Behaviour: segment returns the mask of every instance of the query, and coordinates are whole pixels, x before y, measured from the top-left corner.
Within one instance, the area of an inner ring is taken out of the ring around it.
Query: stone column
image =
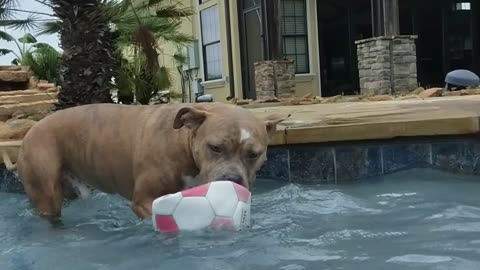
[[[271,99],[275,98],[275,78],[274,65],[273,61],[262,61],[254,63],[255,71],[255,78],[256,98],[261,100],[264,99]]]
[[[356,41],[357,46],[358,64],[360,83],[360,89],[362,94],[367,95],[392,94],[404,91],[409,91],[417,88],[416,48],[415,43],[416,36],[383,36]]]
[[[286,60],[272,61],[268,60],[268,61],[255,62],[255,80],[257,99],[261,100],[264,99],[284,98],[293,97],[295,94],[295,66],[293,60]]]
[[[296,86],[295,77],[295,65],[293,60],[283,60],[279,61],[274,61],[274,67],[276,83],[276,96],[279,98],[284,98],[293,97],[295,94],[295,84]]]
[[[410,36],[395,36],[392,41],[392,56],[393,60],[392,64],[393,76],[393,89],[395,93],[409,91],[418,87],[417,72],[417,63],[416,50],[415,39]]]

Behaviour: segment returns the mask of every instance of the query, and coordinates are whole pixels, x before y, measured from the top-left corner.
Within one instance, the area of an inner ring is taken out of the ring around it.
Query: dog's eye
[[[216,145],[211,145],[210,143],[209,147],[212,152],[216,153],[220,153],[221,151],[221,147]]]
[[[251,152],[248,154],[248,158],[253,159],[255,159],[259,157],[260,155],[260,154],[255,152]]]

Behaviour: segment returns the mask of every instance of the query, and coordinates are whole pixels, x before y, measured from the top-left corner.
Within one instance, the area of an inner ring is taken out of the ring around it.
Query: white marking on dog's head
[[[240,132],[240,143],[242,143],[250,138],[251,138],[251,133],[248,131],[242,128]]]

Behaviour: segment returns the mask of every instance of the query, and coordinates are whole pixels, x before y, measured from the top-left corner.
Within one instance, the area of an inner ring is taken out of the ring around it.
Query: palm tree
[[[57,110],[82,104],[112,102],[110,92],[113,88],[112,78],[118,73],[119,62],[115,55],[111,31],[109,25],[109,20],[104,11],[101,0],[34,0],[48,6],[54,11],[55,17],[46,20],[38,18],[39,12],[18,9],[18,0],[0,0],[0,25],[21,28],[33,28],[42,25],[46,29],[58,27],[60,36],[60,46],[63,50],[63,67],[62,71],[63,79],[58,99]],[[20,20],[13,17],[17,13],[29,13],[30,15],[25,19]]]
[[[160,87],[168,85],[168,75],[158,62],[159,46],[164,42],[172,42],[181,46],[192,40],[189,36],[178,32],[182,19],[193,14],[190,9],[179,7],[173,4],[166,4],[164,0],[135,1],[136,5],[130,0],[33,0],[53,8],[56,17],[45,19],[39,19],[38,15],[46,15],[17,8],[17,0],[0,0],[0,26],[13,26],[19,28],[40,28],[39,34],[52,33],[60,33],[61,46],[64,50],[63,59],[64,64],[62,89],[59,95],[59,109],[82,104],[102,102],[111,102],[110,93],[114,88],[112,77],[118,82],[120,78],[121,56],[123,56],[123,62],[138,66],[138,62],[131,62],[132,57],[144,59],[142,76],[152,82],[159,82]],[[12,15],[18,13],[32,13],[24,20],[15,19]],[[174,55],[175,60],[181,58]]]
[[[122,56],[121,75],[118,81],[118,87],[119,99],[124,103],[131,103],[134,99],[141,104],[148,104],[159,91],[165,90],[171,86],[170,71],[158,62],[161,44],[172,43],[180,47],[187,45],[193,38],[178,31],[184,18],[193,14],[191,9],[171,5],[165,4],[163,0],[152,0],[134,5],[130,0],[121,0],[119,1],[107,1],[106,10],[115,26],[117,35],[116,45]],[[169,55],[175,63],[181,65],[185,63],[185,57],[178,53],[174,55]]]
[[[98,0],[51,0],[52,7],[59,20],[60,36],[60,43],[63,50],[63,76],[62,91],[59,92],[57,108],[60,109],[83,104],[112,102],[111,97],[111,91],[115,88],[112,79],[117,76],[119,68],[119,60],[115,53],[112,35],[109,25],[109,19],[105,13],[102,3]]]

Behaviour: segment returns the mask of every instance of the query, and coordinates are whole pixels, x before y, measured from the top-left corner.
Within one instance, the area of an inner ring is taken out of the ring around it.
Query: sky
[[[48,7],[41,4],[33,0],[20,0],[18,9],[27,10],[32,10],[40,12],[52,14],[52,10]],[[52,46],[58,50],[60,50],[59,45],[58,47],[59,40],[57,35],[48,35],[36,36],[34,32],[30,34],[33,34],[39,42],[47,43]],[[18,49],[14,42],[7,42],[3,40],[0,40],[0,48],[6,48],[14,51],[18,54]],[[22,37],[28,31],[22,30],[15,30],[6,28],[8,29],[2,29],[2,31],[5,31],[16,38]],[[12,60],[16,57],[12,54],[7,54],[9,55],[0,56],[0,65],[10,65]],[[26,18],[29,14],[17,13],[17,18]],[[46,18],[45,16],[41,18]]]

